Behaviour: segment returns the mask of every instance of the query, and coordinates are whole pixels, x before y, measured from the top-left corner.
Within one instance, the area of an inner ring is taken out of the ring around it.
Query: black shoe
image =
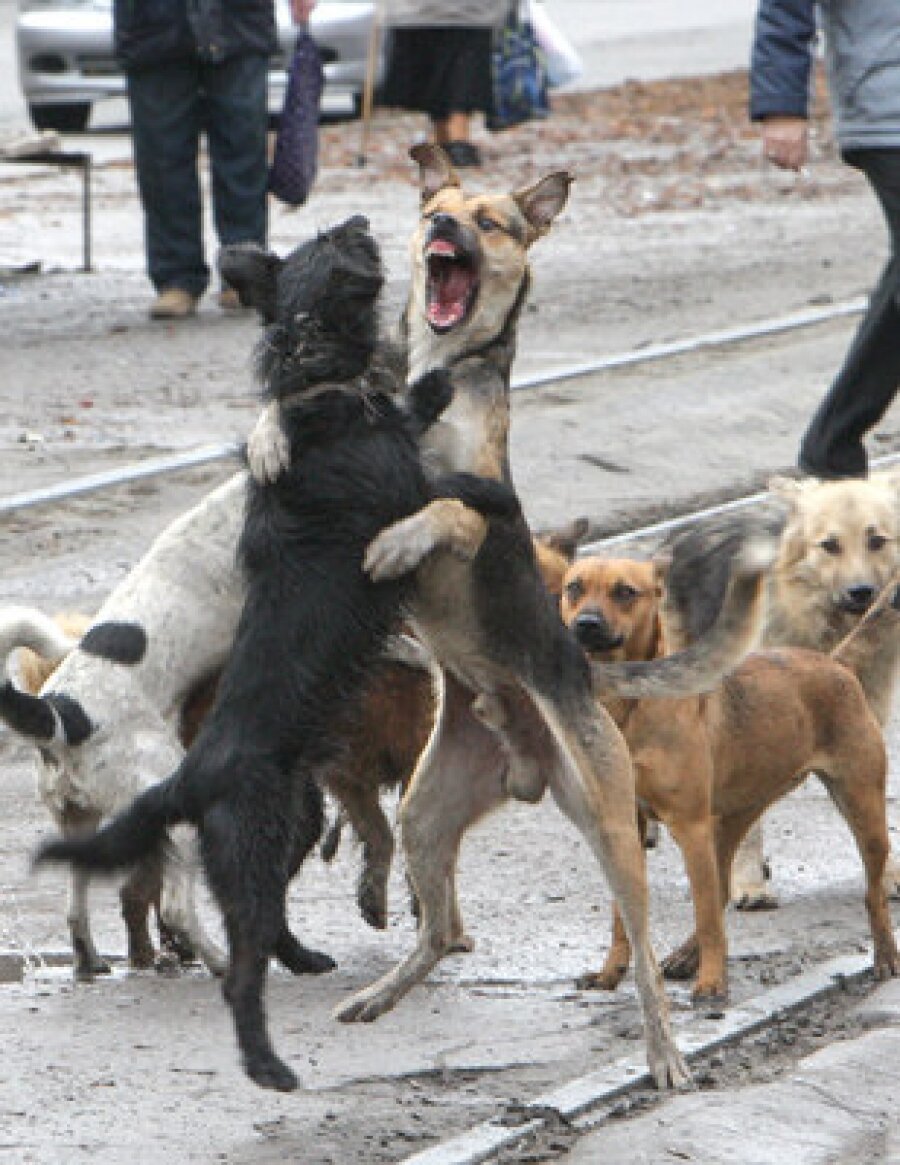
[[[471,142],[463,140],[444,143],[442,147],[454,166],[459,167],[476,167],[482,164],[481,152]]]

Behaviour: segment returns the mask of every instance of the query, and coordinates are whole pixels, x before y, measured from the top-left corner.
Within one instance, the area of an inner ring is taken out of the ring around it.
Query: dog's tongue
[[[449,263],[443,265],[430,277],[429,298],[427,313],[429,321],[435,326],[445,328],[453,325],[460,321],[465,315],[467,299],[472,283],[472,273],[461,265]]]

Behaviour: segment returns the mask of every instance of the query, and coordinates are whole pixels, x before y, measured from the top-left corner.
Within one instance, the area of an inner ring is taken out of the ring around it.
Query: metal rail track
[[[600,373],[694,354],[706,350],[749,342],[859,314],[865,309],[866,300],[854,299],[825,307],[808,309],[734,328],[716,331],[600,358],[593,361],[513,380],[512,391],[525,391],[575,380]],[[14,513],[25,509],[49,505],[76,497],[152,477],[175,473],[213,462],[237,458],[242,447],[236,442],[201,447],[186,453],[144,460],[107,471],[76,478],[49,486],[0,498],[0,515]],[[751,504],[758,496],[713,508],[710,513],[720,512],[724,509]],[[632,537],[628,535],[604,541],[605,546]],[[693,520],[685,515],[684,522]]]

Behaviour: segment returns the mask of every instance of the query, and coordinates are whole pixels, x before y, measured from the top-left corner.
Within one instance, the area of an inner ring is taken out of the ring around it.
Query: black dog
[[[232,248],[222,254],[221,273],[267,321],[258,366],[267,392],[280,402],[290,445],[290,469],[270,485],[250,484],[240,551],[249,586],[231,657],[222,676],[216,703],[177,773],[138,797],[131,807],[90,838],[48,842],[37,860],[67,860],[84,869],[105,870],[130,866],[164,844],[166,827],[186,820],[198,827],[206,875],[224,915],[231,958],[223,992],[232,1009],[245,1070],[259,1085],[287,1091],[297,1086],[295,1074],[275,1055],[266,1030],[263,993],[268,957],[273,954],[294,971],[322,971],[334,965],[328,957],[305,949],[287,928],[285,888],[321,825],[312,777],[336,755],[348,715],[357,707],[368,670],[375,666],[413,584],[404,579],[374,584],[361,567],[365,548],[380,530],[437,496],[454,497],[486,514],[518,516],[518,505],[507,487],[461,473],[429,485],[420,463],[416,437],[450,403],[451,387],[444,373],[429,373],[412,388],[411,417],[393,399],[400,386],[377,354],[376,299],[382,283],[379,254],[365,219],[354,218],[300,247],[285,260],[255,248]]]

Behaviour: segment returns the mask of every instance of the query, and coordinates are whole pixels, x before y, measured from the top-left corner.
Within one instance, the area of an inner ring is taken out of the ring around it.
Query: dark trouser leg
[[[802,468],[823,477],[865,476],[867,464],[862,438],[885,414],[900,384],[900,150],[866,150],[848,154],[846,160],[863,171],[880,202],[886,218],[891,240],[891,257],[871,297],[869,306],[848,352],[841,370],[818,409],[801,443],[800,462]]]
[[[268,58],[255,54],[231,59],[219,65],[204,65],[202,76],[206,101],[206,130],[210,153],[214,221],[220,245],[250,242],[265,245],[267,232],[267,80]]]
[[[204,259],[198,157],[201,116],[198,65],[186,62],[128,74],[128,87],[137,180],[144,213],[148,274],[157,290],[176,286],[197,297],[204,293],[210,274]]]

